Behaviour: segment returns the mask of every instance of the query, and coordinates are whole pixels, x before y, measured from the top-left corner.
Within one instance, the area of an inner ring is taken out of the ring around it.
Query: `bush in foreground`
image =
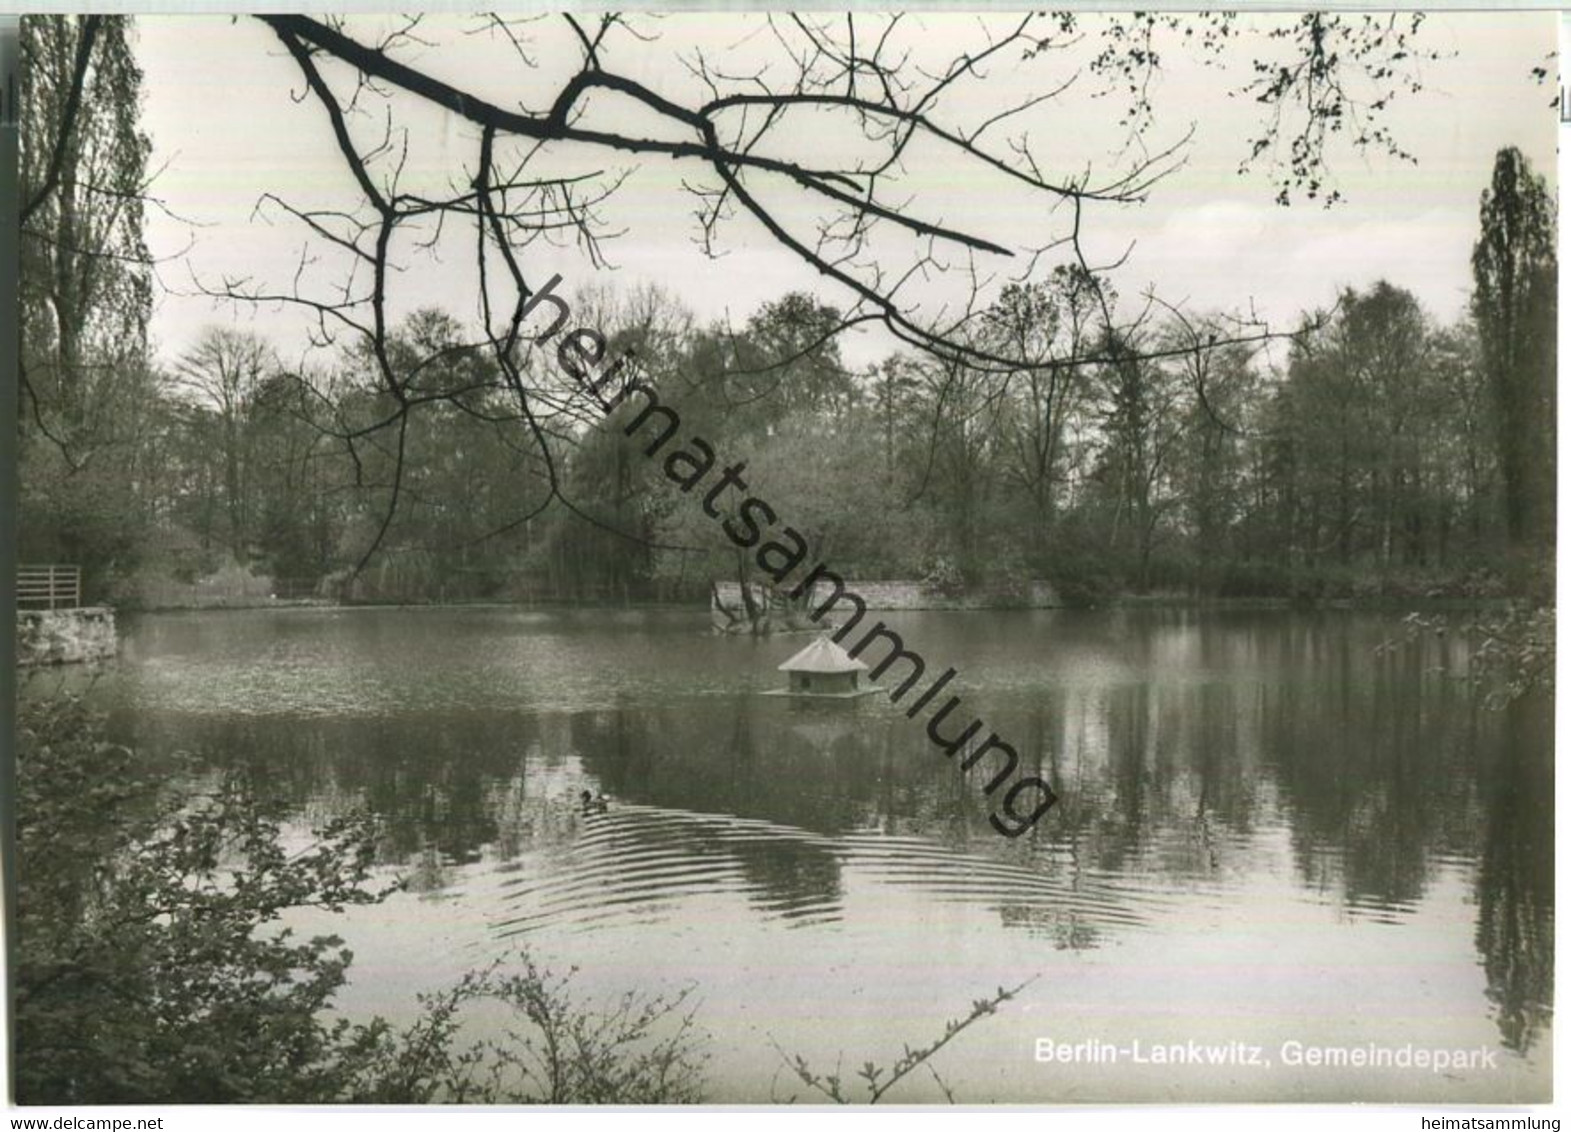
[[[330,1018],[334,999],[353,957],[336,935],[301,939],[279,922],[286,909],[312,906],[334,911],[383,899],[397,887],[372,887],[373,828],[359,816],[332,822],[303,850],[285,849],[283,803],[258,797],[237,777],[208,781],[205,790],[169,784],[204,781],[181,756],[158,762],[107,740],[104,721],[77,696],[23,696],[18,731],[18,898],[14,1061],[17,1099],[24,1104],[262,1103],[469,1103],[668,1104],[701,1101],[705,1061],[687,990],[666,996],[627,992],[610,1003],[583,1004],[572,991],[572,977],[546,971],[521,950],[421,1000],[418,1018],[408,1026]],[[979,1001],[935,1040],[905,1051],[888,1067],[865,1063],[852,1084],[774,1048],[800,1082],[830,1100],[875,1102],[922,1069],[950,1096],[930,1060],[954,1038],[1020,992],[1018,987]],[[466,1037],[466,1019],[484,1012],[486,1039]]]
[[[15,1046],[17,1100],[46,1104],[417,1102],[669,1103],[698,1100],[701,1066],[685,992],[670,998],[628,994],[602,1010],[575,1001],[567,977],[553,976],[523,956],[467,976],[457,986],[423,999],[419,1020],[402,1030],[379,1018],[364,1024],[324,1019],[353,957],[336,936],[299,937],[278,922],[285,909],[312,906],[335,911],[381,899],[391,890],[371,888],[372,830],[360,817],[333,822],[306,850],[288,852],[281,837],[284,808],[225,778],[200,791],[168,787],[191,768],[153,762],[106,739],[103,722],[80,697],[26,698],[20,711],[17,811],[18,887]],[[505,1039],[461,1045],[459,1031],[467,1007],[501,1005],[509,1016]]]

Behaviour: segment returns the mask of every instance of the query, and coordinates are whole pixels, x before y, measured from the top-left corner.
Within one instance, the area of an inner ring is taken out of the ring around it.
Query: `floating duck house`
[[[788,688],[780,694],[848,698],[877,692],[878,688],[865,682],[863,675],[869,667],[848,653],[825,634],[817,638],[796,654],[777,667],[788,674]]]

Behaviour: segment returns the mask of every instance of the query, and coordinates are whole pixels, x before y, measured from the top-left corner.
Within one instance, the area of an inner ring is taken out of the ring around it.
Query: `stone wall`
[[[22,610],[17,612],[17,662],[22,665],[32,665],[93,662],[112,658],[118,653],[114,611],[105,607],[88,607],[65,610]]]
[[[1045,581],[1035,581],[1012,587],[999,586],[971,588],[960,594],[947,594],[916,581],[847,581],[846,588],[863,599],[868,609],[887,610],[949,610],[1055,608],[1064,605],[1051,584]],[[714,585],[721,602],[733,610],[741,605],[739,584],[734,581],[719,581]],[[813,596],[813,606],[833,593],[833,587],[819,583]],[[754,593],[762,601],[765,589],[756,583]]]

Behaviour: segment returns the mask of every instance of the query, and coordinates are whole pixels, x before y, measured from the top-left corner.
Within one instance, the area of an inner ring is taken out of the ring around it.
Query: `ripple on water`
[[[922,901],[995,910],[1016,924],[1050,923],[1062,918],[1105,927],[1138,927],[1145,924],[1154,895],[1135,890],[1108,876],[1082,875],[1069,884],[1046,861],[1042,871],[979,856],[923,839],[861,832],[830,836],[759,820],[630,805],[587,819],[581,837],[534,876],[511,869],[494,873],[495,932],[505,938],[546,930],[571,931],[647,922],[671,916],[679,904],[707,898],[740,898],[760,917],[791,927],[837,924],[847,917],[846,902],[871,887],[906,891]]]

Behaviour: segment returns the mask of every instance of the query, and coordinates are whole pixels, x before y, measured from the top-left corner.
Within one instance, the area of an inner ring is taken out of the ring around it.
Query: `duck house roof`
[[[789,672],[834,673],[846,673],[866,670],[868,666],[848,653],[826,635],[817,638],[796,654],[778,666],[778,670]]]

